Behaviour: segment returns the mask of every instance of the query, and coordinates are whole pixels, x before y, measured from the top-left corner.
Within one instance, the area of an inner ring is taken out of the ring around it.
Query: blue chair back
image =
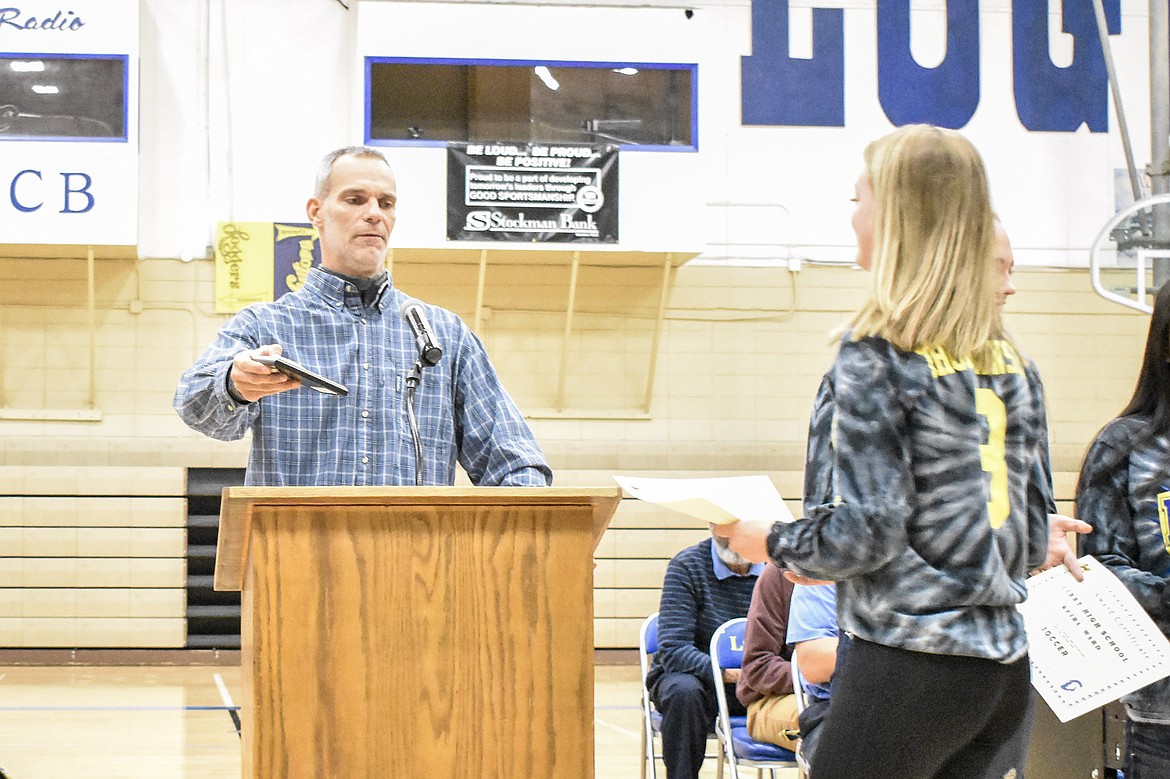
[[[744,639],[746,627],[746,619],[740,619],[725,623],[722,630],[717,633],[713,648],[717,653],[720,667],[724,669],[737,669],[742,667],[744,652]]]
[[[755,741],[748,735],[745,721],[729,716],[726,690],[723,681],[723,670],[742,668],[744,652],[744,638],[747,621],[745,617],[726,621],[712,636],[710,647],[713,681],[715,687],[718,706],[716,733],[723,746],[723,754],[729,765],[732,779],[739,779],[738,769],[741,765],[769,772],[774,779],[776,769],[798,768],[795,753],[773,744]]]
[[[658,614],[656,611],[646,619],[642,627],[641,645],[641,651],[646,654],[653,654],[657,652],[658,634]]]

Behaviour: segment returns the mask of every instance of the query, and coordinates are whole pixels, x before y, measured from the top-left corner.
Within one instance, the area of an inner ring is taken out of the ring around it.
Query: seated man
[[[712,635],[727,620],[746,616],[751,602],[753,589],[764,565],[749,563],[727,548],[723,539],[711,538],[680,551],[669,563],[665,577],[659,610],[658,648],[647,676],[647,685],[651,699],[662,718],[663,759],[669,779],[697,779],[704,757],[707,737],[715,720],[718,707],[712,675],[709,648]],[[728,689],[728,704],[734,714],[743,714],[732,689]],[[740,669],[728,669],[724,682],[734,685]]]
[[[747,709],[747,726],[749,735],[755,740],[769,742],[790,750],[796,750],[797,708],[790,663],[791,651],[787,643],[789,610],[794,586],[775,565],[768,565],[759,578],[748,614],[744,643],[744,655],[741,674],[736,689],[737,698]]]
[[[787,643],[792,645],[800,671],[807,704],[799,719],[802,755],[812,765],[819,727],[828,714],[832,677],[840,654],[847,650],[848,636],[840,637],[837,621],[835,584],[799,585],[794,587],[787,626]]]

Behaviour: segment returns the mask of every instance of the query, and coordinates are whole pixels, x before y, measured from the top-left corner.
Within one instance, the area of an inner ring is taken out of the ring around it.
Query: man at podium
[[[319,234],[322,264],[310,270],[303,287],[273,302],[250,305],[225,324],[211,346],[182,377],[173,401],[177,413],[191,428],[218,440],[238,440],[250,429],[253,435],[245,483],[264,486],[328,486],[451,485],[459,462],[476,485],[548,486],[553,475],[530,429],[500,381],[479,338],[452,312],[414,300],[394,286],[384,263],[396,217],[396,178],[381,151],[368,147],[345,147],[329,153],[322,162],[305,212]]]

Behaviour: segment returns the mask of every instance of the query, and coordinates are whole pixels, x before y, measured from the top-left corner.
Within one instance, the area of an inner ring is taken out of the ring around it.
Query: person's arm
[[[803,511],[805,516],[818,506],[837,502],[832,466],[834,404],[831,372],[823,377],[814,402],[809,424],[804,471]]]
[[[816,697],[823,697],[828,694],[828,686],[835,669],[839,644],[839,632],[836,609],[836,591],[833,585],[797,586],[793,593],[786,640],[794,649],[793,655],[798,662],[805,689]],[[818,687],[818,691],[809,690],[810,685]]]
[[[655,655],[655,662],[663,667],[669,673],[687,673],[703,680],[711,676],[711,663],[709,654],[697,648],[695,642],[698,631],[698,619],[699,605],[703,596],[684,563],[676,556],[668,565],[660,601],[658,629],[658,651]]]
[[[903,385],[893,356],[894,348],[882,340],[867,339],[859,342],[843,342],[834,366],[835,442],[832,451],[833,473],[843,501],[815,508],[807,518],[790,524],[777,523],[768,531],[768,555],[778,564],[792,569],[798,574],[819,580],[843,580],[881,568],[900,553],[907,544],[906,522],[913,513],[915,486],[911,463],[907,405],[913,402],[913,390]]]
[[[1043,490],[1046,513],[1054,515],[1058,513],[1055,502],[1050,455],[1050,447],[1045,395],[1042,382],[1038,370],[1034,364],[1028,361],[1025,368],[1025,374],[1028,381],[1030,390],[1038,396],[1039,403],[1035,406],[1038,417],[1038,425],[1040,430],[1038,460],[1042,469],[1039,473],[1034,475],[1038,488]]]
[[[745,706],[762,697],[789,694],[793,692],[790,657],[791,652],[786,643],[787,625],[793,586],[775,566],[768,565],[758,580],[747,616],[742,667],[736,690],[737,696]]]
[[[1027,571],[1039,571],[1064,563],[1078,580],[1083,578],[1062,530],[1085,532],[1091,528],[1056,513],[1049,452],[1047,419],[1043,385],[1036,367],[1030,361],[1025,364],[1025,374],[1030,391],[1037,400],[1033,405],[1036,414],[1035,431],[1037,438],[1037,449],[1029,476],[1027,495],[1028,548]]]
[[[1037,565],[1034,561],[1039,558],[1041,541],[1037,523],[1029,527],[1029,564],[1032,573],[1037,573],[1062,564],[1079,581],[1084,579],[1074,551],[1068,540],[1068,533],[1091,533],[1091,526],[1077,519],[1059,514],[1055,504],[1050,457],[1048,429],[1043,387],[1037,369],[1030,361],[1025,369],[1031,390],[1038,395],[1040,401],[1037,405],[1038,425],[1041,432],[1038,441],[1039,451],[1030,476],[1029,495],[1030,505],[1037,501],[1043,501],[1047,515],[1047,532],[1044,560]],[[1030,512],[1029,520],[1035,523],[1035,519]]]
[[[228,441],[242,438],[254,421],[259,412],[258,406],[235,384],[232,376],[238,356],[260,349],[257,318],[252,310],[246,309],[234,317],[221,329],[214,342],[182,376],[173,399],[173,407],[184,422],[193,429],[215,439]],[[255,368],[269,373],[268,367],[255,363]]]
[[[1092,555],[1118,576],[1152,618],[1165,630],[1170,623],[1170,608],[1167,578],[1141,569],[1138,562],[1142,556],[1140,541],[1135,528],[1135,517],[1129,498],[1129,457],[1121,455],[1113,445],[1099,436],[1086,455],[1079,480],[1076,501],[1077,515],[1093,526],[1093,532],[1082,539],[1082,553]]]
[[[835,636],[808,640],[796,643],[793,652],[796,657],[801,674],[808,683],[827,685],[830,681],[835,669],[839,638]]]
[[[453,368],[455,372],[454,420],[459,460],[474,484],[492,486],[549,486],[552,482],[552,473],[530,428],[500,381],[481,342],[469,329],[460,326],[461,335]]]

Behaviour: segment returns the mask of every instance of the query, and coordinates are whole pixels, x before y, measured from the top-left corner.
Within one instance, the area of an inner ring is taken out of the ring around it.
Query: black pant
[[[985,659],[924,653],[891,648],[855,638],[842,664],[834,674],[830,712],[820,731],[813,768],[814,779],[854,779],[867,776],[906,779],[965,779],[1022,776],[1031,728],[1030,666],[1026,657],[1008,665]]]
[[[1127,719],[1126,735],[1127,741],[1127,755],[1124,771],[1126,779],[1165,779],[1170,776],[1170,725],[1153,724]]]
[[[663,673],[650,689],[650,697],[661,716],[662,755],[669,779],[697,779],[704,760],[707,737],[711,733],[717,714],[718,706],[713,683],[686,673]],[[729,715],[743,715],[747,712],[735,697],[733,685],[727,685]]]
[[[804,758],[811,765],[814,759],[814,753],[822,730],[821,726],[825,721],[830,710],[830,699],[809,699],[807,706],[798,718],[798,725],[800,733],[800,749]]]

